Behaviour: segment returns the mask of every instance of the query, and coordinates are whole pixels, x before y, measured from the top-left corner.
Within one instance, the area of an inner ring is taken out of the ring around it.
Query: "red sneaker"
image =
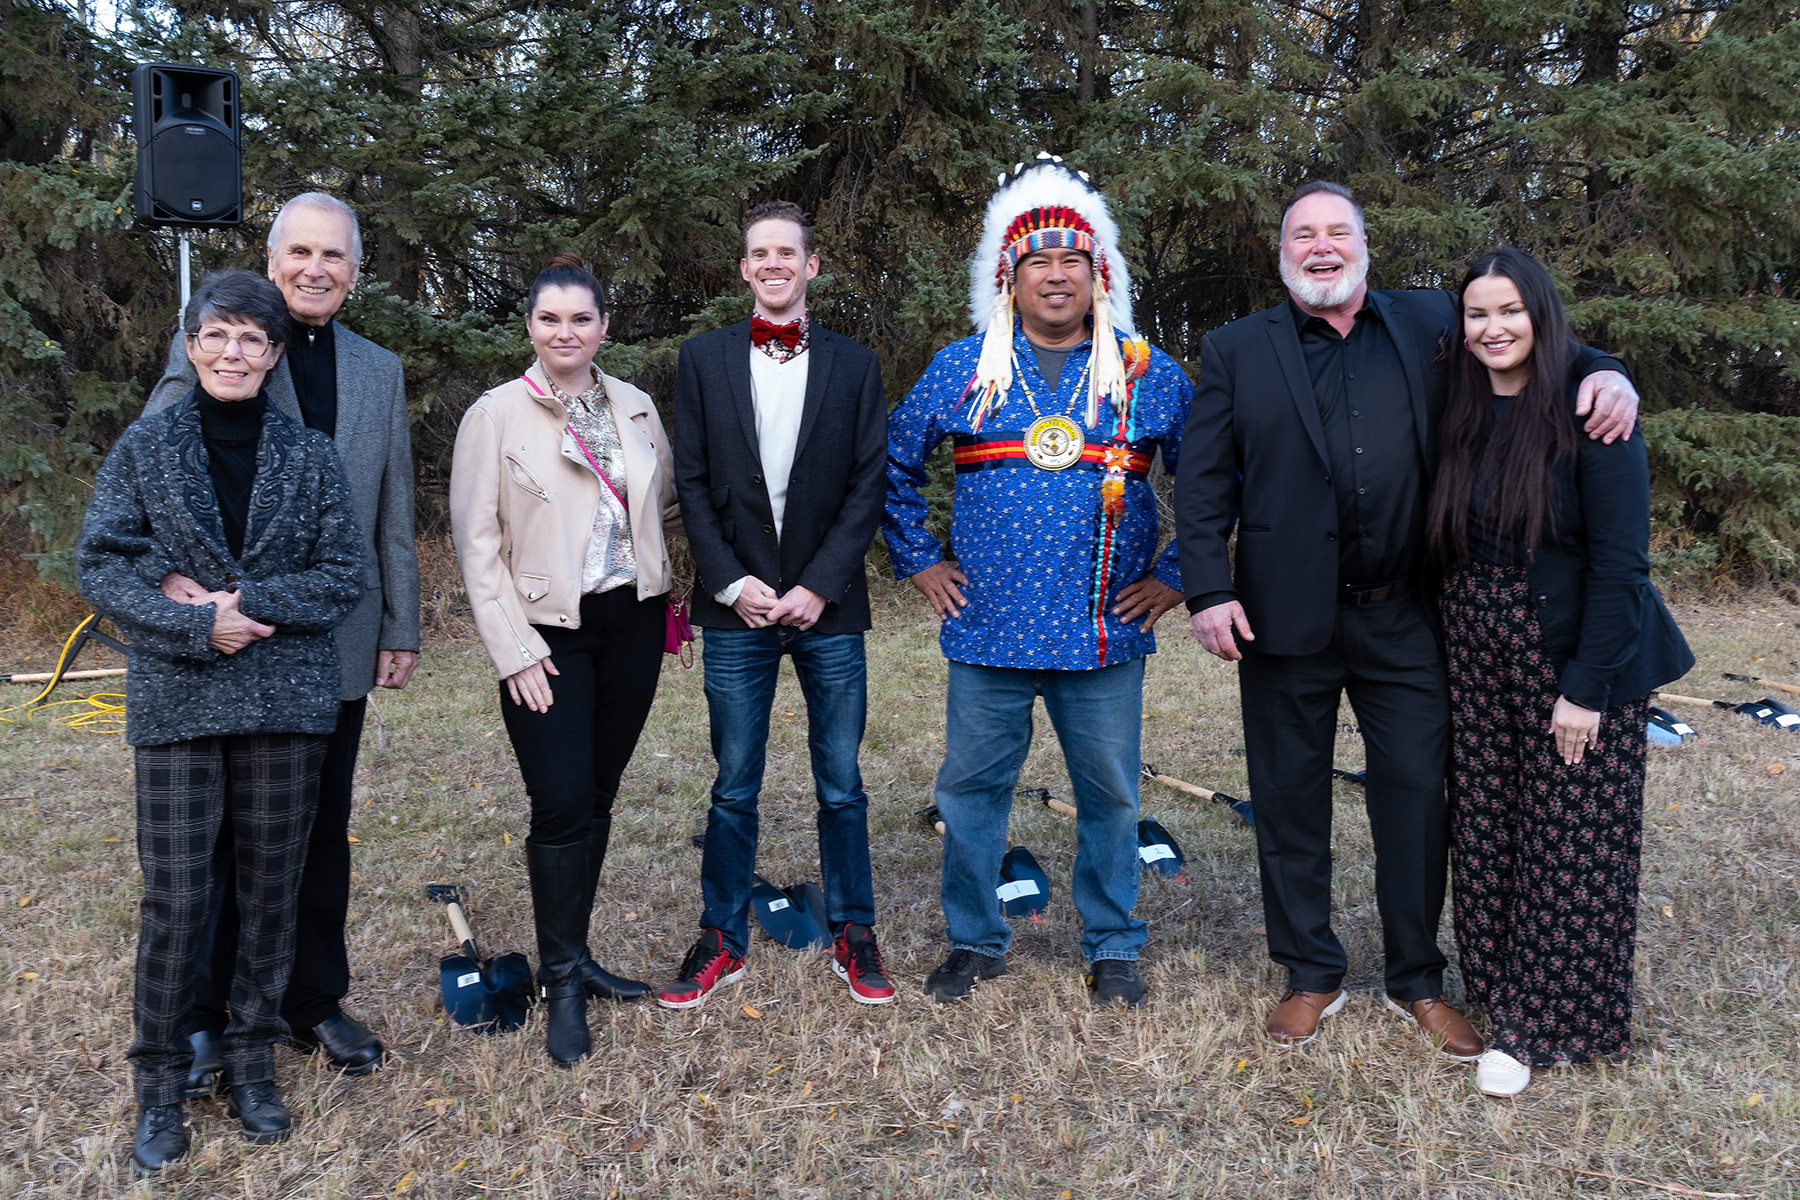
[[[859,1003],[871,1005],[886,1004],[894,999],[895,987],[884,972],[872,927],[864,925],[846,924],[833,943],[833,970],[848,983],[853,998]]]
[[[657,1003],[663,1008],[680,1009],[696,1007],[721,984],[736,983],[745,975],[744,958],[733,955],[725,948],[721,931],[714,929],[703,929],[700,936],[683,961],[678,978],[658,994]]]

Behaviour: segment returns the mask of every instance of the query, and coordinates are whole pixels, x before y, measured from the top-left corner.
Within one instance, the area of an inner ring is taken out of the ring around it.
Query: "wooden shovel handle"
[[[1150,778],[1164,785],[1206,799],[1213,799],[1217,793],[1203,787],[1151,770],[1146,769],[1145,773]]]
[[[1731,706],[1723,702],[1709,699],[1664,692],[1655,693],[1658,700],[1670,702],[1722,708],[1730,708]]]
[[[459,903],[450,900],[445,906],[448,917],[459,943],[474,943],[474,934],[465,916]]]
[[[124,668],[111,668],[69,671],[65,672],[59,677],[64,680],[82,680],[121,676],[127,673]],[[18,673],[0,676],[0,682],[25,683],[39,683],[46,682],[56,677],[54,672],[35,672],[33,673]]]
[[[1753,683],[1758,685],[1771,687],[1790,694],[1800,694],[1800,686],[1769,679],[1728,673],[1724,673],[1723,677],[1730,680]],[[14,676],[19,679],[24,677]]]
[[[1051,809],[1066,816],[1074,817],[1078,815],[1075,807],[1065,802],[1048,795],[1044,799],[1044,804]]]

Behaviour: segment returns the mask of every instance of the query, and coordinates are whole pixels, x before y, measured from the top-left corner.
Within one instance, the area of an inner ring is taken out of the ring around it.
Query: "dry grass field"
[[[1351,951],[1353,1003],[1310,1048],[1283,1052],[1262,1039],[1259,1023],[1282,983],[1265,958],[1251,832],[1224,809],[1146,784],[1143,808],[1173,830],[1190,858],[1184,879],[1146,878],[1140,910],[1153,930],[1143,963],[1152,1001],[1139,1012],[1098,1011],[1086,1001],[1067,886],[1074,833],[1064,817],[1020,806],[1011,827],[1046,866],[1058,895],[1042,922],[1018,922],[1010,971],[963,1006],[932,1007],[918,989],[945,950],[937,898],[938,841],[912,814],[929,801],[942,741],[944,670],[931,627],[908,592],[886,592],[870,640],[872,715],[864,750],[884,951],[902,995],[887,1008],[857,1007],[821,957],[793,953],[756,934],[746,980],[692,1013],[596,1004],[590,1011],[598,1052],[577,1070],[556,1070],[542,1054],[540,1026],[488,1039],[448,1024],[437,1000],[437,962],[452,941],[425,883],[463,881],[486,948],[534,952],[522,855],[526,806],[479,647],[442,608],[413,688],[381,700],[381,741],[372,720],[358,783],[351,1006],[384,1033],[397,1059],[377,1076],[349,1081],[283,1049],[277,1063],[299,1127],[284,1147],[248,1147],[218,1101],[190,1105],[195,1151],[153,1184],[131,1181],[130,1002],[139,876],[134,854],[129,753],[118,735],[68,729],[48,719],[0,726],[0,1197],[517,1197],[1770,1196],[1800,1193],[1800,889],[1800,739],[1726,712],[1688,711],[1705,742],[1651,752],[1634,1057],[1623,1063],[1545,1072],[1518,1101],[1494,1102],[1379,1006],[1379,939],[1360,790],[1338,787],[1338,927]],[[699,909],[696,850],[711,774],[700,674],[670,667],[627,784],[594,924],[593,951],[604,964],[660,983],[678,966]],[[1145,756],[1166,772],[1245,795],[1234,676],[1195,648],[1174,617],[1149,672]],[[1800,608],[1769,595],[1728,605],[1675,604],[1701,663],[1680,690],[1740,700],[1765,691],[1720,680],[1722,670],[1800,680]],[[781,883],[817,876],[802,704],[789,674],[778,697],[764,814],[761,872]],[[1023,783],[1068,796],[1067,781],[1042,712]],[[41,664],[44,645],[9,646],[2,670]],[[1344,732],[1342,765],[1361,765],[1355,734]]]

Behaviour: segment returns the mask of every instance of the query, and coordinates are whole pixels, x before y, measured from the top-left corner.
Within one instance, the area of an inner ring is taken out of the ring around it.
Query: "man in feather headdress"
[[[1157,450],[1172,473],[1193,390],[1179,366],[1132,333],[1129,277],[1106,202],[1081,174],[1046,154],[1000,178],[971,267],[971,316],[978,333],[942,350],[889,421],[889,490],[882,530],[899,578],[911,578],[941,619],[941,647],[949,663],[945,756],[935,797],[946,827],[941,894],[953,953],[927,980],[925,992],[939,1001],[962,999],[977,981],[1002,974],[1011,934],[996,893],[1013,793],[1030,743],[1034,700],[1042,695],[1067,763],[1079,815],[1072,893],[1083,927],[1081,946],[1095,1002],[1140,1004],[1145,990],[1135,967],[1147,926],[1133,917],[1140,875],[1137,837],[1142,679],[1156,620],[1182,597],[1174,545],[1158,556],[1158,506],[1147,476]],[[926,458],[946,438],[954,443],[955,481],[950,555],[926,526]]]

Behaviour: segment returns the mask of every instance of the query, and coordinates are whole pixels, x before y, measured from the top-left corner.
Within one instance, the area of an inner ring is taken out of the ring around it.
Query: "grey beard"
[[[1321,283],[1308,276],[1301,267],[1296,267],[1283,256],[1279,266],[1281,279],[1290,292],[1309,308],[1330,309],[1346,303],[1367,278],[1367,259],[1346,262],[1339,278],[1333,283]]]

